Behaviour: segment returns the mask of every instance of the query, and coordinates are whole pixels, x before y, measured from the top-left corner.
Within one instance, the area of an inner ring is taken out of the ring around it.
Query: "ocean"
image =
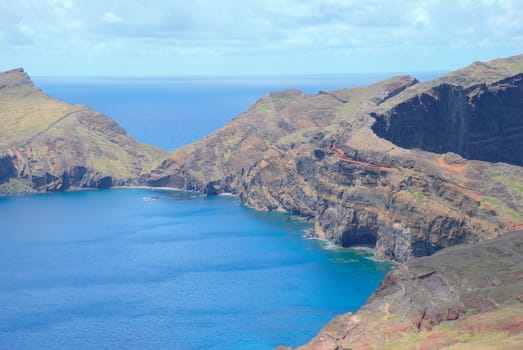
[[[342,249],[306,236],[310,225],[283,214],[258,212],[241,205],[235,197],[204,197],[196,193],[139,189],[114,189],[0,198],[0,349],[271,349],[281,344],[296,346],[308,341],[335,315],[359,309],[390,267],[387,263],[374,261],[367,250]],[[246,109],[265,92],[297,87],[308,93],[371,83],[387,76],[370,75],[257,78],[201,78],[125,79],[35,78],[35,84],[54,97],[73,103],[87,104],[115,119],[132,135],[141,141],[171,150],[204,136]],[[157,195],[159,200],[144,200]]]
[[[0,198],[0,216],[3,228],[0,240],[0,349],[271,349],[280,344],[297,345],[307,341],[334,315],[357,309],[378,285],[389,265],[368,259],[369,252],[334,248],[319,241],[303,238],[308,225],[290,220],[283,214],[257,212],[241,205],[236,198],[219,196],[208,198],[191,193],[131,189],[76,192],[4,198]],[[154,201],[143,200],[152,195],[160,197]]]

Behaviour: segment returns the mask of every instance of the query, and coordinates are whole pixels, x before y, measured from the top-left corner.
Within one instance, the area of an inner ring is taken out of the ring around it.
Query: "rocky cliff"
[[[304,349],[323,349],[488,348],[519,349],[523,341],[523,232],[506,233],[523,227],[523,143],[520,134],[523,130],[523,60],[523,55],[474,65],[422,84],[409,76],[396,77],[367,87],[321,92],[311,96],[295,90],[268,94],[224,127],[200,141],[176,151],[168,157],[162,151],[137,143],[110,119],[84,106],[71,105],[52,99],[34,87],[27,75],[20,69],[0,74],[0,194],[41,191],[61,191],[72,187],[99,188],[128,184],[144,184],[202,191],[210,195],[225,192],[237,194],[243,203],[261,210],[286,211],[313,219],[315,234],[342,246],[364,245],[374,247],[378,258],[388,258],[401,262],[386,277],[379,288],[359,312],[336,317]],[[455,246],[461,243],[479,244]]]
[[[503,162],[523,166],[523,123],[522,119],[523,103],[523,73],[488,84],[483,83],[465,86],[442,83],[405,101],[398,104],[386,112],[373,114],[377,121],[372,128],[377,135],[384,138],[401,147],[411,149],[415,148],[438,153],[454,152],[466,158],[491,162]]]
[[[22,69],[16,69],[0,74],[0,194],[14,194],[28,192],[61,191],[71,188],[106,188],[117,185],[136,184],[139,176],[157,166],[166,155],[164,151],[136,142],[117,124],[107,117],[85,106],[68,104],[52,98],[36,88]]]
[[[466,245],[448,248],[429,257],[414,259],[405,264],[399,264],[385,277],[377,291],[370,297],[366,305],[355,314],[349,313],[336,317],[308,344],[298,349],[304,350],[315,349],[330,350],[355,349],[520,349],[523,342],[523,230],[472,246]]]
[[[367,87],[321,92],[311,96],[295,90],[268,94],[221,129],[200,141],[178,150],[142,180],[151,185],[200,190],[209,194],[228,192],[236,194],[246,204],[261,210],[285,211],[311,218],[315,224],[315,234],[342,246],[364,245],[376,248],[377,257],[402,261],[435,253],[443,248],[462,243],[476,243],[520,227],[523,223],[523,138],[518,137],[523,130],[523,55],[507,59],[475,64],[432,81],[420,83],[412,77],[400,76]]]

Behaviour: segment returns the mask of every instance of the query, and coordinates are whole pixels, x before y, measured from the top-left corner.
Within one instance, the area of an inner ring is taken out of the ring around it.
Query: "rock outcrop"
[[[312,341],[299,350],[387,349],[520,349],[523,342],[523,230],[472,246],[466,245],[448,248],[429,257],[414,259],[405,264],[399,264],[386,275],[380,286],[358,312],[340,315],[327,324]]]
[[[523,226],[523,142],[519,136],[523,129],[523,55],[507,59],[475,64],[432,81],[421,83],[409,76],[396,77],[367,87],[323,92],[310,96],[296,90],[268,94],[221,129],[197,142],[178,150],[142,180],[152,186],[167,186],[201,191],[210,194],[229,192],[238,195],[242,202],[257,209],[283,211],[308,217],[315,222],[315,234],[342,246],[364,245],[374,247],[377,257],[399,261],[432,254],[444,248],[463,243],[476,243]]]
[[[16,69],[0,74],[0,194],[15,194],[27,192],[61,191],[71,188],[107,188],[117,185],[137,184],[139,176],[157,166],[166,155],[164,151],[136,142],[117,123],[105,116],[85,106],[67,104],[52,98],[35,88],[27,74],[21,69]]]
[[[372,126],[375,133],[401,147],[410,149],[415,148],[437,153],[455,152],[465,158],[493,162],[503,162],[523,167],[523,98],[523,73],[489,84],[479,84],[466,87],[444,83],[405,101],[383,114],[372,114],[378,121]]]

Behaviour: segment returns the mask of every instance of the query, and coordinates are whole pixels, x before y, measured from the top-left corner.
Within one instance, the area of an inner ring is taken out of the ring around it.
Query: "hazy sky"
[[[0,71],[22,66],[32,75],[123,76],[300,74],[380,72],[407,72],[455,69],[477,60],[486,60],[523,53],[523,0],[402,0],[398,1],[358,0],[182,0],[178,1],[64,0],[0,0]]]

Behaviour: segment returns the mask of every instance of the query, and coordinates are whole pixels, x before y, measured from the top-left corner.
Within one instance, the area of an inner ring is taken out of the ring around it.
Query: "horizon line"
[[[329,73],[297,73],[281,74],[277,73],[271,74],[213,74],[206,75],[200,74],[164,75],[50,75],[30,74],[24,69],[25,72],[33,78],[63,78],[72,79],[76,78],[87,79],[171,79],[198,78],[202,79],[207,78],[270,78],[309,77],[342,76],[354,76],[387,75],[391,77],[405,75],[413,75],[417,73],[421,73],[425,74],[429,73],[438,74],[445,74],[451,70],[421,70],[406,72],[408,71],[387,71],[365,72],[351,72]],[[2,71],[6,72],[13,69]]]

